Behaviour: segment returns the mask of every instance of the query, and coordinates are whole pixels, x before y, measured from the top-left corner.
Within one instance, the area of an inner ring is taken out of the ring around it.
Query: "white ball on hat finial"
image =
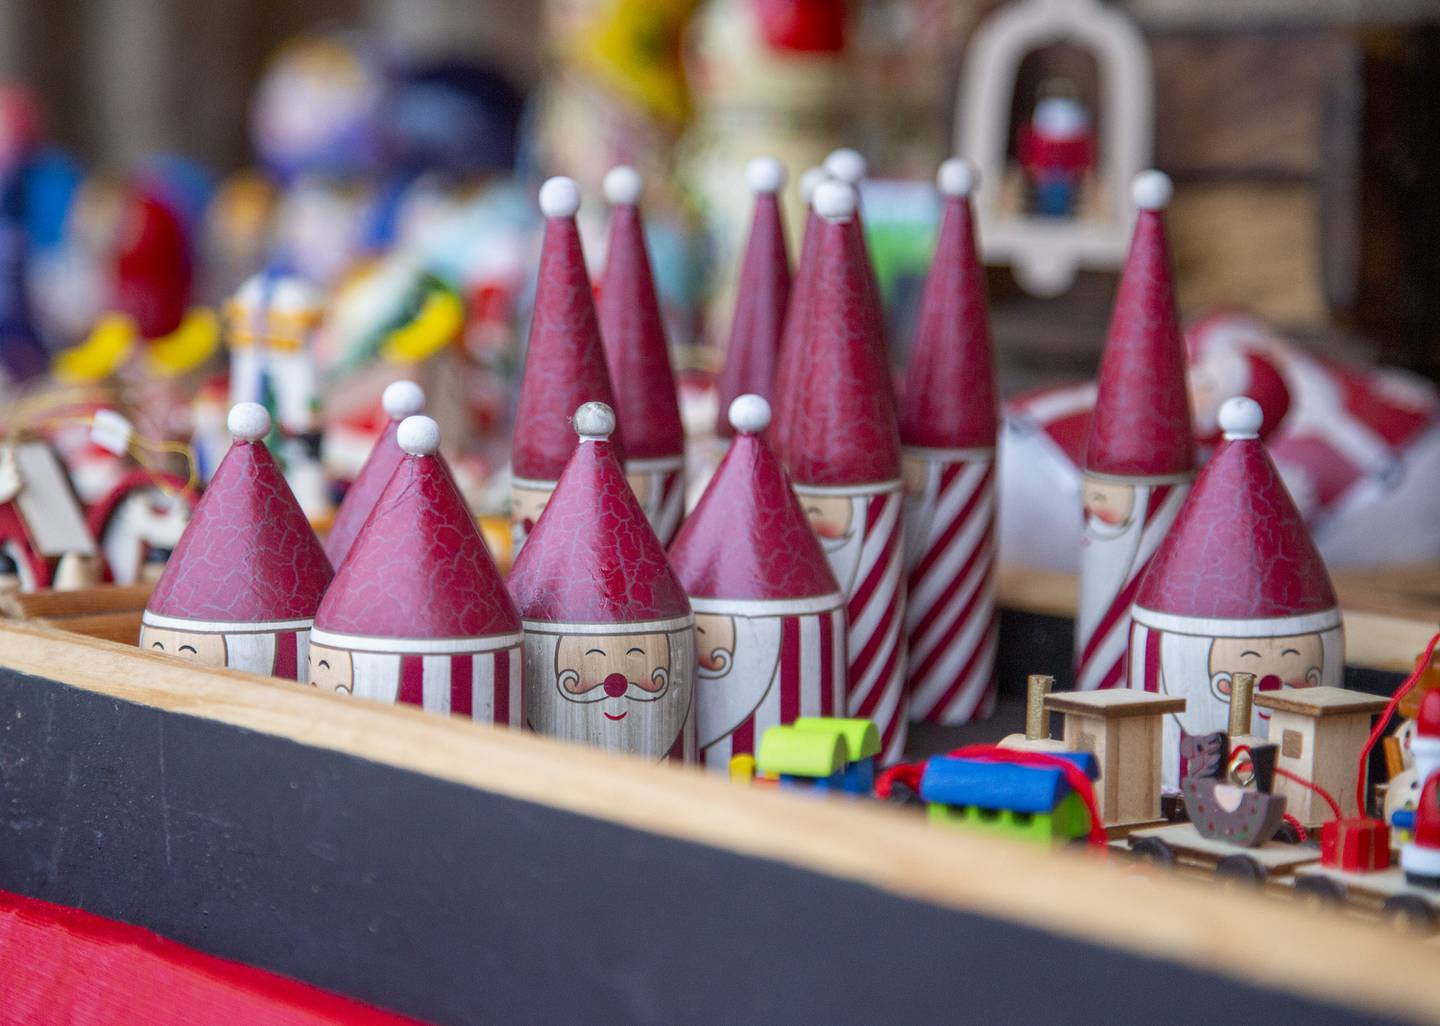
[[[729,406],[728,414],[730,423],[735,430],[743,434],[757,434],[764,431],[771,424],[772,414],[770,404],[760,395],[749,393],[736,397]]]
[[[844,147],[832,151],[824,160],[824,169],[831,176],[850,185],[857,185],[866,177],[868,170],[867,162],[863,155],[853,148]]]
[[[405,418],[398,427],[396,437],[398,443],[402,450],[410,455],[421,456],[433,455],[438,451],[440,443],[440,431],[438,423],[432,418],[422,415],[412,415]]]
[[[813,201],[814,210],[820,216],[832,221],[847,221],[853,216],[856,206],[855,188],[843,182],[834,180],[821,183],[815,190]]]
[[[607,202],[611,205],[634,205],[639,201],[643,188],[643,179],[636,169],[627,165],[619,165],[607,172],[603,181],[603,189]]]
[[[1218,415],[1219,425],[1227,440],[1259,438],[1259,432],[1263,424],[1263,412],[1258,402],[1246,396],[1238,396],[1226,400],[1220,408]]]
[[[1169,176],[1163,172],[1155,169],[1150,169],[1138,173],[1133,180],[1131,188],[1132,200],[1138,208],[1145,210],[1160,210],[1168,206],[1173,194],[1173,183]]]
[[[773,156],[759,156],[749,161],[746,166],[746,181],[753,193],[769,195],[777,193],[784,185],[787,177],[784,165]]]
[[[603,402],[593,401],[580,405],[573,418],[574,427],[582,442],[608,439],[616,428],[616,417],[611,407]]]
[[[968,197],[978,186],[980,178],[979,172],[973,163],[963,158],[949,158],[941,164],[937,173],[937,187],[943,195],[953,197]]]
[[[232,406],[227,418],[227,425],[230,432],[236,439],[252,442],[265,438],[271,430],[271,417],[267,410],[260,404],[253,402],[242,402]]]
[[[828,180],[829,176],[823,167],[810,167],[800,175],[799,188],[803,202],[808,206],[812,204],[814,193],[820,184]]]
[[[573,179],[563,176],[556,176],[547,180],[542,184],[539,194],[539,205],[543,215],[548,218],[562,218],[573,217],[580,207],[580,195],[578,186]]]
[[[382,394],[382,407],[391,419],[402,419],[419,413],[424,409],[426,398],[424,390],[418,383],[408,380],[398,380],[388,385]]]

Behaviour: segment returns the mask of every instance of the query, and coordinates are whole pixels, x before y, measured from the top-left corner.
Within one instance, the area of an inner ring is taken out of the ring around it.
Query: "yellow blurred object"
[[[464,322],[464,307],[458,296],[447,290],[434,290],[426,297],[416,317],[390,333],[382,343],[380,351],[383,358],[392,364],[411,365],[421,363],[442,350],[458,337]]]
[[[220,342],[220,321],[214,311],[206,307],[197,307],[188,311],[175,331],[154,340],[149,346],[145,355],[146,368],[153,376],[165,378],[177,377],[200,367],[217,352]]]
[[[134,348],[138,333],[135,323],[127,314],[111,313],[101,317],[88,337],[79,345],[63,351],[55,357],[53,365],[54,374],[57,380],[69,384],[92,383],[110,377],[128,358]]]
[[[477,518],[477,524],[486,543],[502,575],[507,574],[513,561],[511,523],[507,516],[482,516]]]
[[[675,126],[687,122],[692,108],[682,55],[682,39],[687,22],[699,5],[698,0],[616,0],[604,7],[603,11],[574,41],[576,59],[610,87]]]
[[[732,782],[740,784],[750,784],[755,777],[756,763],[754,756],[750,754],[741,754],[732,757],[729,763],[729,774]]]

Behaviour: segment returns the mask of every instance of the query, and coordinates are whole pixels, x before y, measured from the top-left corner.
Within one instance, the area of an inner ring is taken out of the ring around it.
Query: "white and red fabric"
[[[1083,461],[1082,506],[1084,516],[1075,635],[1076,688],[1086,690],[1124,686],[1130,606],[1148,563],[1174,521],[1195,472],[1194,443],[1186,381],[1185,358],[1174,297],[1171,266],[1161,213],[1170,196],[1169,178],[1151,170],[1137,176],[1132,190],[1139,211],[1127,261],[1122,274],[1100,370],[1096,397],[1089,421]]]
[[[685,593],[625,476],[610,439],[616,427],[613,411],[602,403],[589,403],[575,413],[574,424],[580,441],[511,571],[508,582],[523,623],[526,667],[525,688],[528,723],[539,733],[657,760],[696,761],[694,706],[696,662],[695,620]]]
[[[845,711],[845,599],[778,458],[760,436],[770,423],[770,406],[759,395],[738,396],[729,409],[735,439],[692,514],[687,518],[670,550],[670,561],[695,611],[698,660],[696,724],[702,761],[711,771],[728,772],[734,757],[752,755],[766,728],[793,722],[799,716],[837,716]]]
[[[973,216],[969,196],[978,179],[972,165],[957,159],[944,162],[937,177],[943,204],[942,222],[920,309],[919,322],[899,406],[899,427],[904,460],[906,564],[908,579],[906,629],[909,640],[910,712],[912,719],[958,724],[990,715],[995,701],[995,663],[998,643],[995,586],[995,449],[998,424],[998,407],[982,269],[976,253]]]
[[[576,445],[570,419],[582,404],[592,401],[615,405],[590,282],[575,217],[579,207],[579,189],[571,179],[551,178],[540,189],[540,205],[546,220],[535,298],[514,426],[512,452],[512,539],[515,552],[521,551]]]
[[[262,406],[243,402],[232,409],[228,421],[234,440],[195,508],[189,524],[159,578],[143,613],[140,646],[146,650],[251,672],[306,681],[310,627],[333,572],[322,547],[263,440],[270,430],[270,418]]]
[[[484,541],[438,450],[440,429],[432,419],[416,415],[402,420],[393,438],[402,456],[321,602],[311,634],[309,682],[321,688],[382,702],[418,705],[435,713],[462,715],[478,721],[517,727],[523,724],[522,640],[519,616]]]
[[[818,186],[814,204],[820,219],[805,350],[794,394],[796,413],[789,436],[779,439],[781,456],[847,602],[847,702],[849,715],[873,719],[883,736],[882,760],[893,763],[903,754],[908,719],[901,459],[894,393],[879,345],[866,266],[853,229],[855,190],[836,181]]]
[[[1185,698],[1186,711],[1165,718],[1163,781],[1173,789],[1183,776],[1179,753],[1182,737],[1207,734],[1228,727],[1230,682],[1236,672],[1254,673],[1258,690],[1343,684],[1344,640],[1337,600],[1326,567],[1259,436],[1262,414],[1259,405],[1246,397],[1227,400],[1219,414],[1224,438],[1201,473],[1168,534],[1151,560],[1131,610],[1129,686]],[[1253,730],[1264,737],[1266,714],[1257,708]]]
[[[685,446],[677,390],[646,245],[643,219],[638,205],[642,182],[635,169],[623,166],[612,169],[605,178],[605,192],[611,207],[608,247],[596,305],[619,429],[625,448],[625,472],[662,545],[671,542],[683,516]]]

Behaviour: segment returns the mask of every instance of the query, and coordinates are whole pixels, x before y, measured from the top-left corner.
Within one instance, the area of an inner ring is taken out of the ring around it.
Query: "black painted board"
[[[982,916],[934,907],[861,885],[473,789],[247,730],[128,703],[0,669],[0,887],[154,929],[187,944],[438,1023],[806,1024],[1191,1022],[1339,1024],[1372,1021],[1351,1012]]]

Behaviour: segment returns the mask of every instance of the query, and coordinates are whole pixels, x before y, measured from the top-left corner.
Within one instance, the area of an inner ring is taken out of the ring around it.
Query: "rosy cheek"
[[[830,521],[821,519],[812,520],[812,528],[819,537],[831,540],[838,539],[844,536],[844,531],[841,526]]]

